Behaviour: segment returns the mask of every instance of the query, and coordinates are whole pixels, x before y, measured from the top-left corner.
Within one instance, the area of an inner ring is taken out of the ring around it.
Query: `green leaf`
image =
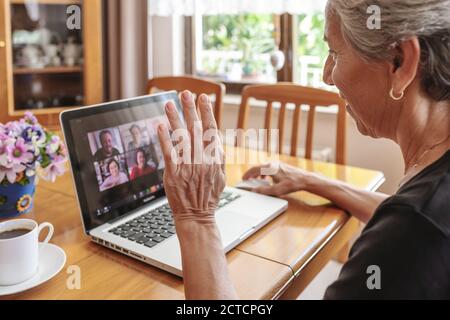
[[[30,182],[29,178],[25,176],[25,177],[21,179],[21,180],[17,182],[19,185],[24,186],[28,185]]]

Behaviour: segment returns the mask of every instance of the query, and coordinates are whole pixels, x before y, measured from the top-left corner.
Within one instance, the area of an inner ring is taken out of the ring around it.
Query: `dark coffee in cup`
[[[0,240],[5,240],[17,238],[27,234],[28,233],[32,231],[33,230],[25,229],[17,229],[15,230],[11,230],[0,232]]]

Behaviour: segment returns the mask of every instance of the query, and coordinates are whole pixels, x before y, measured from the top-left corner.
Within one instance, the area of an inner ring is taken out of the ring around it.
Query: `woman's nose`
[[[332,58],[329,56],[326,61],[324,66],[323,79],[324,83],[328,84],[326,85],[334,86],[334,83],[332,77],[333,65]]]

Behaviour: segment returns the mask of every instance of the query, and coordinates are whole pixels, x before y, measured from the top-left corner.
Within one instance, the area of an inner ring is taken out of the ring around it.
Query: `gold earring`
[[[393,100],[397,101],[402,100],[404,96],[404,92],[401,92],[401,95],[398,97],[395,96],[393,91],[395,90],[392,87],[390,91],[390,96]]]

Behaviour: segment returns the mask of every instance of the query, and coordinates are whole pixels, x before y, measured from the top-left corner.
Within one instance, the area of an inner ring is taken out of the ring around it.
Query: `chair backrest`
[[[336,164],[346,164],[346,106],[344,101],[335,93],[319,89],[311,88],[289,83],[280,83],[272,85],[253,85],[245,87],[242,94],[242,101],[239,113],[238,125],[238,129],[247,129],[249,113],[249,103],[251,98],[268,102],[267,103],[264,128],[269,132],[266,143],[266,150],[270,149],[270,130],[274,127],[272,126],[273,110],[273,104],[277,102],[281,103],[278,122],[279,136],[279,152],[283,153],[283,144],[286,132],[286,118],[287,104],[291,104],[295,105],[291,141],[291,156],[297,156],[297,152],[299,140],[299,135],[301,119],[302,105],[309,105],[310,108],[307,121],[305,159],[312,159],[314,126],[316,108],[320,106],[323,107],[338,106],[336,144]]]
[[[148,82],[148,93],[154,93],[155,89],[167,91],[175,90],[179,92],[186,90],[191,91],[197,98],[202,94],[212,95],[215,96],[214,112],[219,129],[221,128],[223,100],[226,90],[224,84],[189,76],[171,76],[167,77],[161,77],[150,79]]]

